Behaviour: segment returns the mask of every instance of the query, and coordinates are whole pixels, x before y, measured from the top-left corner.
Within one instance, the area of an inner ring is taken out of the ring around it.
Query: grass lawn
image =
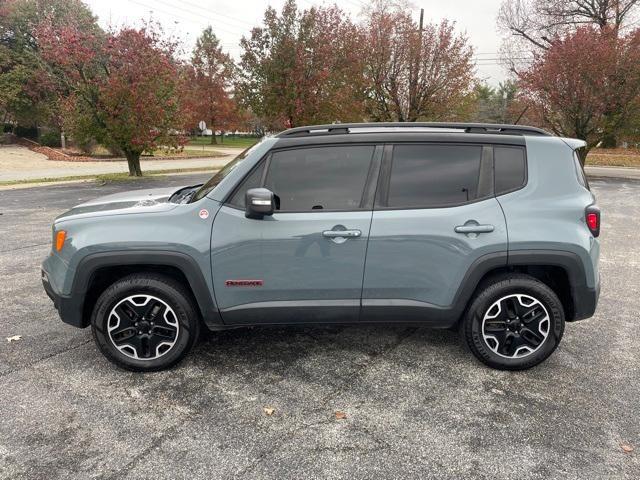
[[[614,166],[633,167],[640,168],[640,151],[632,149],[618,149],[592,149],[589,153],[586,160],[586,165],[603,166]]]
[[[217,143],[212,146],[227,147],[237,147],[246,148],[251,146],[258,142],[261,139],[257,137],[235,137],[225,136],[223,142],[218,135],[217,138]],[[198,146],[211,146],[211,137],[191,137],[187,145]]]

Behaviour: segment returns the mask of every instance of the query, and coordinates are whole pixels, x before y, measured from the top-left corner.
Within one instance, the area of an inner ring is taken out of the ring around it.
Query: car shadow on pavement
[[[464,349],[456,331],[412,326],[390,325],[359,325],[355,326],[340,326],[246,327],[218,332],[207,332],[191,354],[191,358],[202,366],[210,360],[217,366],[227,363],[236,365],[241,363],[246,367],[272,365],[284,368],[305,362],[344,366],[359,365],[379,356],[397,354],[403,361],[426,360],[430,357],[432,361],[472,361]]]

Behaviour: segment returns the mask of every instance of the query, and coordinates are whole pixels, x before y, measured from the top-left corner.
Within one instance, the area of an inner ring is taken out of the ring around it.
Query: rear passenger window
[[[482,160],[482,147],[474,145],[395,145],[393,151],[393,157],[389,185],[387,208],[418,208],[441,207],[469,202],[478,198],[479,185]]]
[[[323,210],[360,210],[365,186],[375,146],[355,146],[335,146],[304,148],[279,151],[272,154],[264,186],[271,190],[279,199],[279,211],[300,212]]]
[[[495,194],[500,195],[518,189],[524,185],[526,177],[526,170],[525,153],[524,148],[518,147],[512,147],[494,146],[494,156]]]

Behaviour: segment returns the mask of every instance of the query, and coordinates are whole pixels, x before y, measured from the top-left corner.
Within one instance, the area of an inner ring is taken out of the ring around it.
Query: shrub
[[[56,131],[47,131],[49,132],[42,133],[39,138],[39,143],[44,146],[51,147],[61,147],[61,142],[60,133]]]

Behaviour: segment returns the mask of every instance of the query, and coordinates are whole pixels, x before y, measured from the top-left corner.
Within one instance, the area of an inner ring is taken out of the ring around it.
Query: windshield
[[[190,203],[200,200],[206,196],[228,175],[255,149],[262,142],[259,142],[243,151],[231,161],[228,163],[203,185],[193,196]]]

